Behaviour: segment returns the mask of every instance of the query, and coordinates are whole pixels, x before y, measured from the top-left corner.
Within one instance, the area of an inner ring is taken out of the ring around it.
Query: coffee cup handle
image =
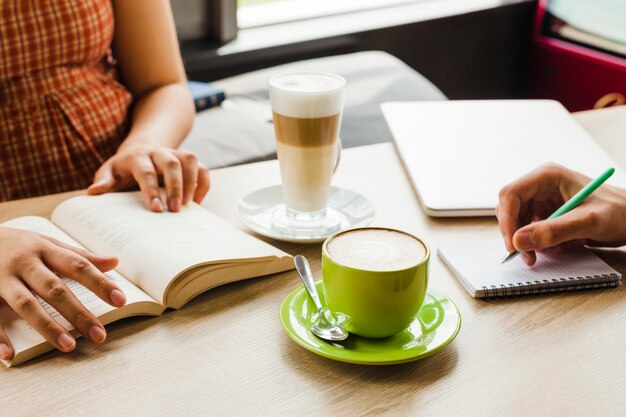
[[[342,142],[340,137],[338,137],[337,140],[337,144],[338,150],[337,155],[334,166],[332,174],[334,175],[339,165],[340,160],[341,158],[342,146]]]

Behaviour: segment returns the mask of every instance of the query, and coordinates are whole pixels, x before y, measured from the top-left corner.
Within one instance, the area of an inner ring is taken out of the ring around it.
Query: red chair
[[[561,38],[550,29],[559,21],[547,11],[549,0],[539,0],[533,32],[533,44],[531,52],[529,94],[531,98],[549,98],[559,100],[569,111],[576,111],[625,104],[626,100],[626,58],[622,56]]]

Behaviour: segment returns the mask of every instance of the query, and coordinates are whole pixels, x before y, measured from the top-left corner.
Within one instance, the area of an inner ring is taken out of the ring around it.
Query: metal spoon
[[[296,269],[308,292],[315,304],[318,310],[318,316],[317,320],[313,325],[311,329],[313,333],[322,339],[329,341],[340,341],[345,340],[350,334],[337,324],[331,323],[326,318],[324,309],[320,301],[309,264],[305,257],[301,255],[297,255],[294,259]]]

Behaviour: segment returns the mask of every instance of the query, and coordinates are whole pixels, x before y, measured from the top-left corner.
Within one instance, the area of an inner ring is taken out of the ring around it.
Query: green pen
[[[551,215],[547,219],[552,219],[558,217],[570,211],[579,205],[591,194],[605,182],[608,178],[612,176],[615,171],[612,167],[608,169],[597,178],[589,183],[567,201]],[[521,252],[516,250],[508,254],[501,263],[502,264],[509,261],[521,253]]]

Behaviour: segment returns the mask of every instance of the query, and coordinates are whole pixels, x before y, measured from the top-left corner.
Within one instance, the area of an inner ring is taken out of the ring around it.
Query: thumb
[[[103,165],[96,173],[94,177],[94,182],[88,187],[87,192],[89,195],[93,195],[102,194],[108,192],[112,190],[116,184],[116,181],[113,175],[112,170],[110,165]]]
[[[516,249],[525,252],[549,248],[570,241],[578,239],[584,239],[589,237],[591,222],[587,221],[583,212],[575,210],[556,218],[543,220],[530,224],[519,229],[513,236],[513,244]]]

